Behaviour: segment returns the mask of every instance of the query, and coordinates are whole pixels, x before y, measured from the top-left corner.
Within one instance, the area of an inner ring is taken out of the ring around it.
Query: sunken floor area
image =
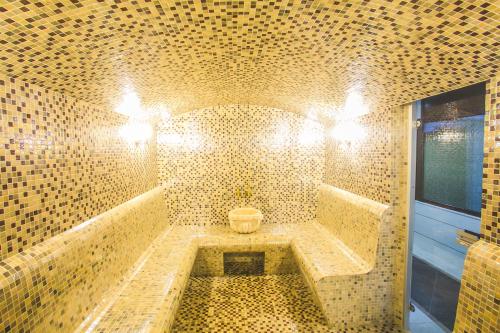
[[[329,330],[326,321],[319,308],[314,302],[310,292],[299,274],[285,274],[283,275],[246,276],[214,277],[191,277],[188,288],[185,293],[176,317],[173,329],[173,333],[190,332],[250,332],[254,333],[283,332],[340,332],[336,330]],[[373,328],[357,329],[356,332],[393,332],[392,329]]]

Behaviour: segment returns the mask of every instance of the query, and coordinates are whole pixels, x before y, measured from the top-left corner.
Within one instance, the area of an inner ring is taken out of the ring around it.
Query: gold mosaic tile
[[[408,130],[408,120],[409,111],[407,107],[398,107],[394,108],[382,107],[358,119],[359,124],[366,132],[366,138],[348,143],[340,141],[328,136],[326,140],[326,150],[325,183],[390,206],[390,210],[387,223],[379,241],[380,250],[384,253],[379,263],[378,274],[384,276],[383,283],[386,294],[380,298],[385,306],[381,310],[394,320],[399,326],[403,326],[404,296],[404,291],[406,287],[406,248],[408,229],[406,194],[407,167],[406,134]]]
[[[261,210],[264,216],[263,223],[301,223],[314,219],[316,211],[318,192],[324,173],[325,158],[324,151],[324,128],[318,122],[306,119],[293,113],[265,107],[244,105],[231,105],[197,110],[171,118],[161,123],[158,129],[158,160],[159,180],[166,190],[165,195],[172,223],[184,225],[188,224],[205,225],[228,225],[228,213],[232,208],[250,205]]]
[[[483,194],[481,217],[481,235],[486,241],[494,243],[500,246],[500,74],[488,81],[486,96],[485,127],[484,160],[483,165]]]
[[[498,69],[498,31],[499,13],[498,2],[482,0],[456,1],[395,1],[373,0],[331,1],[324,0],[228,1],[161,0],[141,1],[117,1],[69,0],[47,1],[6,0],[0,7],[0,45],[1,72],[88,101],[105,103],[116,98],[126,84],[133,85],[147,103],[165,103],[171,110],[184,111],[220,104],[243,103],[271,106],[293,111],[306,111],[312,105],[341,105],[347,90],[361,85],[367,98],[380,105],[394,106],[492,77]]]
[[[372,325],[393,326],[390,309],[392,301],[384,272],[382,247],[378,247],[376,262],[368,262],[354,250],[348,247],[349,240],[337,237],[317,221],[299,224],[267,224],[253,234],[239,234],[224,226],[175,226],[169,229],[153,243],[150,254],[135,265],[139,267],[132,276],[124,279],[123,286],[119,287],[115,297],[103,301],[86,321],[81,331],[109,332],[114,330],[167,329],[171,326],[191,270],[193,275],[214,273],[219,276],[221,264],[210,260],[221,260],[222,251],[265,252],[272,256],[267,261],[265,273],[277,273],[277,261],[289,262],[282,249],[291,248],[295,261],[313,293],[314,298],[323,311],[331,328],[347,331]],[[336,213],[323,213],[320,222],[325,223],[337,217],[340,210],[354,218],[367,218],[372,223],[377,223],[376,219],[381,219],[387,210],[386,206],[367,200],[360,204],[356,204],[356,198],[346,195],[345,191],[338,191],[333,204],[339,207]],[[368,236],[374,238],[381,236],[375,231]],[[377,221],[382,225],[388,221]],[[367,244],[378,245],[367,240]],[[325,198],[320,204],[326,203]]]
[[[70,332],[79,326],[107,294],[107,290],[120,282],[125,274],[158,235],[167,228],[165,206],[162,196],[162,189],[156,188],[108,211],[48,240],[0,262],[0,332]]]
[[[125,117],[107,109],[99,108],[91,104],[20,81],[0,76],[0,202],[0,259],[4,259],[38,244],[154,187],[156,183],[156,148],[154,140],[144,146],[132,146],[119,136],[119,128],[127,121]]]
[[[469,248],[464,266],[464,272],[463,274],[456,319],[454,329],[454,333],[479,332],[489,332],[493,333],[498,332],[500,325],[500,308],[499,304],[500,296],[500,246],[493,243],[480,240]]]
[[[225,276],[224,265],[224,252],[262,252],[264,255],[263,274],[267,275],[288,274],[297,273],[298,269],[293,256],[293,251],[288,243],[280,244],[280,242],[275,242],[269,245],[223,246],[199,246],[197,253],[196,258],[191,275],[195,277],[214,276]]]
[[[233,277],[215,277],[191,278],[175,320],[172,332],[177,333],[208,332],[236,332],[240,333],[249,332],[263,333],[272,332],[284,332],[345,333],[349,332],[364,333],[395,333],[399,331],[391,327],[365,327],[353,329],[338,330],[329,328],[319,308],[315,305],[310,292],[300,276],[296,274],[278,275]]]
[[[498,75],[490,80],[487,85],[485,124],[485,137],[483,171],[483,194],[481,216],[481,240],[469,248],[465,262],[454,330],[455,333],[478,332],[497,332],[500,326],[500,308],[499,304],[500,294],[500,246],[499,240],[500,182],[499,170],[500,162],[500,132],[499,127],[500,111],[499,94],[500,78]]]

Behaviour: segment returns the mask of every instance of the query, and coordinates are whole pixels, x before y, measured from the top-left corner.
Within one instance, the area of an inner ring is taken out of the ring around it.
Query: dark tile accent
[[[264,275],[265,252],[228,252],[223,254],[224,266],[224,275]]]
[[[431,305],[432,297],[434,286],[434,282],[436,278],[436,270],[434,269],[423,261],[413,257],[412,272],[412,285],[411,296],[413,300],[425,309],[430,309]]]
[[[412,302],[416,303],[436,320],[452,331],[455,320],[460,286],[460,282],[450,277],[428,263],[414,256],[412,267],[412,287],[411,294]]]

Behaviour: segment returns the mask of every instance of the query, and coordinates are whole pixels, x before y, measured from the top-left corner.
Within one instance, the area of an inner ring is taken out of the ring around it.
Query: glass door
[[[413,211],[413,239],[411,273],[411,302],[413,311],[410,315],[410,328],[414,333],[425,332],[452,332],[454,324],[463,265],[468,246],[478,238],[481,206],[485,100],[485,84],[481,83],[468,87],[424,99],[414,105],[418,121],[416,142],[415,199],[412,203]]]

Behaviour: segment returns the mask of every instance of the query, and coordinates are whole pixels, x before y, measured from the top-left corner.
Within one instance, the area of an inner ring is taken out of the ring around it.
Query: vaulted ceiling
[[[373,104],[396,105],[486,79],[498,72],[499,54],[499,2],[491,0],[423,1],[419,0],[309,1],[278,0],[274,1],[148,0],[127,1],[123,0],[2,0],[0,4],[0,72],[95,103],[114,103],[125,87],[132,87],[146,104],[163,103],[175,113],[200,107],[231,103],[246,103],[266,105],[303,112],[313,107],[328,111],[330,107],[342,105],[347,91],[357,89]]]

